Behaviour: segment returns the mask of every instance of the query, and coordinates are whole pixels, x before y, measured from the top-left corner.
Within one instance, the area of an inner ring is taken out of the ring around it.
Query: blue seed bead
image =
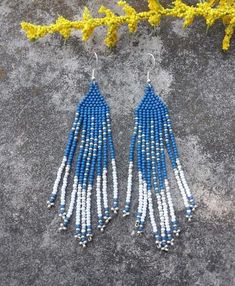
[[[187,198],[190,204],[190,207],[193,208],[196,206],[196,203],[193,196],[188,196]]]
[[[49,202],[52,203],[54,203],[57,197],[57,194],[51,194],[50,199],[49,197]]]
[[[170,234],[168,235],[167,236],[167,243],[170,243],[172,240],[173,239],[171,234]]]
[[[63,224],[63,226],[67,228],[67,227],[69,223],[69,219],[65,218]]]
[[[187,207],[185,210],[186,217],[191,217],[192,215],[192,211],[191,207]]]
[[[91,236],[92,234],[92,229],[91,225],[88,225],[86,229],[86,236]]]
[[[76,231],[80,232],[81,228],[81,225],[79,224],[77,224],[75,225]]]
[[[173,231],[177,231],[179,228],[178,222],[176,221],[172,221],[171,223],[171,227]]]
[[[156,232],[154,233],[154,237],[156,241],[156,242],[160,242],[161,241],[161,237],[158,232]]]
[[[138,212],[137,211],[136,218],[138,220],[142,219],[141,218],[142,213]]]
[[[172,239],[172,231],[171,230],[167,230],[166,233],[167,241],[171,241]]]
[[[86,232],[82,232],[81,235],[81,242],[87,242],[86,236]]]
[[[104,210],[105,216],[104,217],[105,219],[110,217],[110,213],[109,208],[105,208]]]
[[[98,215],[98,226],[102,226],[103,224],[103,216],[102,215]]]
[[[116,208],[118,207],[118,199],[114,198],[116,199],[113,199],[113,207]]]
[[[166,246],[166,241],[165,240],[161,240],[161,248],[165,248]]]
[[[137,229],[138,232],[143,232],[144,230],[144,223],[142,222],[141,221]]]
[[[63,204],[64,205],[60,205],[60,213],[63,214],[65,210],[65,205]]]

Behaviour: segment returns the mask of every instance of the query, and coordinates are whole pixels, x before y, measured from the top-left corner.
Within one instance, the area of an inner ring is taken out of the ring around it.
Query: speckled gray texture
[[[136,35],[128,35],[125,28],[121,29],[117,47],[112,52],[102,45],[105,29],[97,29],[92,39],[86,44],[81,42],[79,32],[65,43],[59,36],[51,36],[34,43],[28,43],[19,27],[20,20],[27,20],[39,23],[50,23],[60,14],[73,19],[80,18],[85,1],[95,12],[101,3],[113,7],[112,1],[38,0],[0,0],[0,85],[0,185],[1,195],[0,218],[0,286],[87,285],[125,285],[173,285],[234,286],[234,229],[233,225],[234,205],[233,194],[235,185],[234,168],[234,106],[235,45],[233,40],[230,51],[225,54],[220,50],[224,27],[219,23],[207,31],[203,21],[199,20],[188,29],[183,31],[179,20],[163,19],[160,28],[153,30],[146,24],[141,24]],[[124,221],[120,215],[114,220],[103,235],[97,234],[92,245],[82,251],[72,236],[72,230],[65,234],[57,233],[59,220],[55,210],[49,212],[46,208],[46,200],[51,191],[77,103],[85,92],[89,81],[90,69],[88,62],[92,49],[96,50],[100,58],[99,84],[111,108],[114,139],[116,144],[121,204],[124,203],[129,139],[133,128],[133,110],[142,96],[146,76],[144,65],[146,52],[152,52],[157,58],[157,69],[152,75],[153,84],[169,106],[183,163],[190,186],[197,199],[199,206],[191,224],[184,223],[181,199],[176,195],[177,210],[183,229],[182,234],[169,254],[158,252],[149,232],[143,238],[131,237],[134,221],[132,216]],[[133,4],[140,10],[146,8],[146,3],[132,0]]]

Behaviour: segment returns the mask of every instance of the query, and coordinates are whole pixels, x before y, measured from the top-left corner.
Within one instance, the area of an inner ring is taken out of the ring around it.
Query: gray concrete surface
[[[34,43],[28,43],[18,24],[23,20],[39,23],[50,23],[60,14],[71,19],[80,18],[84,2],[95,11],[101,3],[114,8],[110,1],[83,1],[71,0],[51,1],[1,0],[0,7],[0,158],[0,188],[1,192],[0,221],[0,286],[55,285],[119,285],[173,285],[234,286],[234,229],[233,225],[234,205],[233,194],[235,185],[234,170],[234,108],[235,40],[227,54],[221,52],[221,43],[223,36],[223,25],[218,23],[207,31],[204,21],[200,20],[185,31],[181,30],[181,22],[171,19],[163,20],[160,27],[153,30],[146,24],[141,24],[136,35],[129,35],[124,27],[120,32],[120,41],[112,52],[102,45],[105,29],[96,30],[91,40],[85,44],[81,42],[79,32],[65,43],[59,36],[51,36]],[[191,223],[185,223],[182,212],[182,202],[178,199],[177,210],[184,231],[169,254],[157,251],[149,232],[142,238],[131,237],[133,218],[124,219],[118,215],[103,235],[96,233],[94,242],[84,252],[73,238],[71,230],[63,235],[57,232],[59,221],[55,210],[49,212],[46,208],[46,200],[51,191],[73,117],[76,104],[87,89],[90,73],[89,57],[94,48],[100,56],[99,84],[111,107],[113,131],[117,154],[121,204],[124,204],[129,139],[133,128],[133,110],[142,96],[146,76],[144,65],[146,52],[151,52],[157,57],[157,69],[152,75],[153,84],[169,106],[182,159],[189,183],[198,202],[199,207]],[[140,10],[146,8],[146,3],[132,0],[133,4]]]

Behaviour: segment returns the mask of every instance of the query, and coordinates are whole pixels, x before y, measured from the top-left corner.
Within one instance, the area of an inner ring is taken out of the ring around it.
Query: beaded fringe
[[[52,192],[47,203],[49,208],[55,205],[60,185],[61,185],[60,208],[60,215],[63,221],[60,226],[60,230],[66,230],[76,209],[76,226],[75,237],[79,239],[81,245],[86,246],[88,241],[92,241],[91,202],[92,195],[96,190],[97,215],[97,221],[98,227],[102,232],[111,218],[107,192],[108,158],[109,154],[111,158],[113,185],[113,193],[112,206],[111,211],[118,212],[118,189],[115,153],[112,136],[110,119],[109,108],[104,98],[100,93],[99,88],[96,82],[92,81],[89,91],[85,97],[78,106],[74,122],[70,133],[62,162],[59,168]],[[67,188],[69,177],[79,139],[80,137],[80,146],[77,158],[70,203],[66,205]]]
[[[138,208],[136,216],[136,222],[135,226],[138,234],[142,234],[144,231],[147,213],[149,214],[154,238],[159,248],[166,251],[168,250],[168,246],[173,244],[173,234],[178,236],[180,231],[179,225],[176,218],[174,207],[171,195],[166,166],[166,161],[164,147],[166,148],[177,183],[184,203],[186,218],[191,221],[192,213],[196,206],[195,202],[185,178],[181,165],[169,115],[167,107],[160,97],[156,96],[152,85],[149,82],[145,90],[145,94],[135,112],[135,125],[133,134],[130,145],[127,193],[125,207],[123,211],[123,216],[130,215],[134,155],[135,147],[137,144],[137,159],[139,183],[139,189]],[[156,196],[158,211],[158,222],[154,213],[153,196]]]

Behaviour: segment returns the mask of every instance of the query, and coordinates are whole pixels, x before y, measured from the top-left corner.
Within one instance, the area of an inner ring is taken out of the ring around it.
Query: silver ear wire
[[[94,80],[95,80],[95,72],[98,66],[99,61],[98,56],[96,52],[94,52],[96,62],[95,60],[95,67],[92,68],[92,72],[91,79]]]
[[[152,64],[151,69],[150,67],[147,71],[147,83],[150,83],[151,82],[150,77],[150,70],[151,72],[154,68],[156,64],[156,61],[154,56],[152,56],[154,55],[150,53],[146,54],[151,57],[152,61]]]

